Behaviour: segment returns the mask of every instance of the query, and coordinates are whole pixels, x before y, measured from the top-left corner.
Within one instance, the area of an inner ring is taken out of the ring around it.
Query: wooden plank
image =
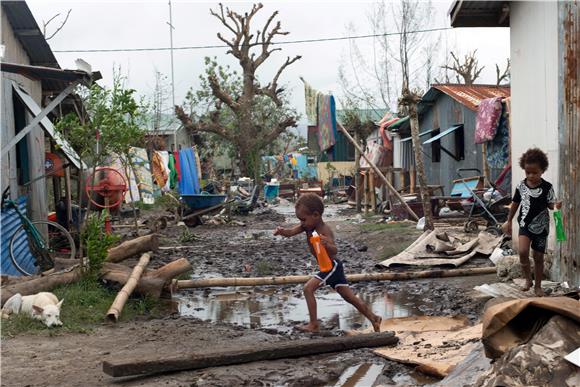
[[[395,345],[399,341],[393,332],[377,333],[317,339],[308,339],[284,342],[266,343],[257,343],[240,349],[197,352],[167,357],[155,357],[145,358],[141,356],[131,359],[112,360],[103,362],[103,371],[110,376],[117,377],[136,375],[152,374],[164,372],[199,369],[203,368],[247,363],[257,361],[291,358],[300,357],[324,353],[338,352],[361,348]]]

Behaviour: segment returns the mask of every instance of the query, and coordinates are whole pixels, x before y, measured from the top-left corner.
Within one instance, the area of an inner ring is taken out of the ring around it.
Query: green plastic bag
[[[554,222],[555,220],[556,234],[556,240],[559,241],[566,241],[566,236],[562,219],[562,215],[560,210],[556,210],[553,212]]]

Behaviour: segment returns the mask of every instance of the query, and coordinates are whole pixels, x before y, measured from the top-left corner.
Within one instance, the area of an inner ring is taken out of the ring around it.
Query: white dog
[[[62,326],[62,322],[60,320],[60,310],[64,300],[59,300],[53,293],[47,292],[40,292],[34,295],[22,296],[19,292],[7,300],[2,309],[2,317],[7,317],[12,313],[16,314],[21,313],[26,314],[35,319],[39,320],[48,327],[57,326]]]

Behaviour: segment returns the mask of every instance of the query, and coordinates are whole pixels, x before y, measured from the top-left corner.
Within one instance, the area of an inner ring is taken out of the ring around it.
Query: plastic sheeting
[[[181,172],[181,179],[179,183],[179,190],[181,195],[191,195],[200,193],[200,186],[195,154],[192,148],[181,149],[179,156],[179,161]]]

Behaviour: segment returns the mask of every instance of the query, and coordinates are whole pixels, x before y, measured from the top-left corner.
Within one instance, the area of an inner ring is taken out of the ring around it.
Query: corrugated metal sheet
[[[497,97],[510,97],[510,86],[478,85],[445,84],[434,84],[430,90],[436,89],[448,95],[471,110],[476,111],[479,104],[483,99]],[[437,97],[431,99],[428,91],[422,99],[422,102],[431,102]]]
[[[570,285],[580,286],[580,210],[580,192],[578,188],[580,180],[580,90],[580,12],[578,2],[560,2],[558,19],[559,57],[564,58],[560,63],[560,77],[559,98],[560,102],[559,129],[559,190],[563,205],[563,211],[567,240],[556,244],[556,252],[552,270],[556,280],[563,281],[568,281]]]
[[[10,239],[16,230],[21,224],[21,220],[14,209],[3,210],[0,213],[1,221],[1,274],[6,275],[13,275],[18,276],[22,275],[14,266],[9,255],[9,243]],[[16,245],[17,256],[22,257],[21,261],[19,265],[29,272],[34,270],[34,264],[35,260],[29,250],[27,239],[23,237]],[[26,197],[23,196],[17,199],[19,209],[22,213],[26,214]]]
[[[510,27],[509,8],[509,3],[502,1],[470,1],[456,0],[451,6],[449,13],[452,27]]]
[[[15,34],[30,58],[31,65],[35,65],[49,67],[60,68],[56,59],[25,1],[1,1],[2,10],[6,15],[10,23]]]

